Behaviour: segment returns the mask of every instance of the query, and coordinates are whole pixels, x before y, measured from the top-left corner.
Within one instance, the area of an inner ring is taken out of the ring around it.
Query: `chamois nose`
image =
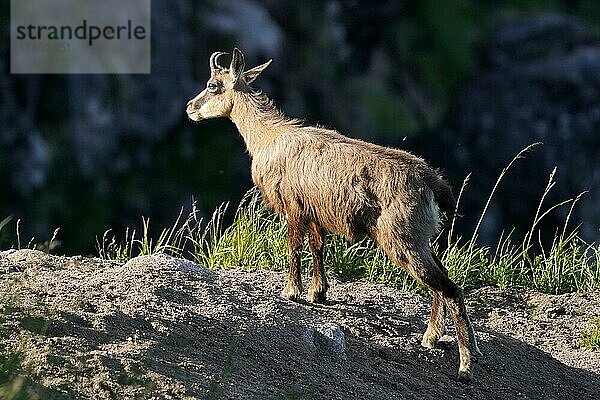
[[[192,112],[196,108],[194,100],[190,100],[187,104],[187,106],[186,110],[188,113]]]

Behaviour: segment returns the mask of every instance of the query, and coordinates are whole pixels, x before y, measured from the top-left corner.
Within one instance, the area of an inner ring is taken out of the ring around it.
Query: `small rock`
[[[337,324],[325,323],[313,327],[307,328],[303,335],[303,342],[310,352],[316,352],[337,355],[342,360],[346,360],[347,358],[345,351],[345,334]]]

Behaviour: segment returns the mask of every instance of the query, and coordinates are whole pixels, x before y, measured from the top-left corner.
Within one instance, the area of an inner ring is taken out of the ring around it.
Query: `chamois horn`
[[[220,56],[228,54],[229,53],[223,52],[219,51],[215,52],[211,55],[209,63],[211,70],[217,70],[226,69],[217,63]]]

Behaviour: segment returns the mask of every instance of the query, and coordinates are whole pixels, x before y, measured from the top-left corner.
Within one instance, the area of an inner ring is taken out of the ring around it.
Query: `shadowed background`
[[[21,220],[22,237],[46,240],[60,226],[61,253],[94,253],[95,238],[110,228],[121,233],[127,226],[140,229],[142,215],[151,218],[151,226],[157,230],[173,223],[181,207],[190,208],[193,197],[206,215],[224,200],[236,203],[251,185],[248,156],[234,125],[224,119],[192,124],[185,115],[185,103],[202,89],[209,75],[208,56],[215,50],[230,51],[235,45],[245,52],[248,67],[275,59],[254,85],[267,93],[286,114],[336,129],[352,137],[412,150],[443,170],[457,191],[469,171],[473,175],[463,197],[457,231],[469,236],[500,171],[519,150],[536,140],[546,143],[519,162],[502,183],[481,228],[481,241],[493,245],[504,228],[528,229],[551,170],[558,165],[555,187],[547,199],[548,206],[590,190],[576,209],[573,221],[582,223],[581,235],[592,242],[600,239],[597,205],[600,201],[600,4],[596,1],[453,1],[449,0],[397,1],[228,1],[152,0],[152,75],[9,75],[9,0],[0,0],[1,29],[0,58],[0,220],[9,215]],[[545,223],[549,238],[565,218],[568,207],[551,214]]]

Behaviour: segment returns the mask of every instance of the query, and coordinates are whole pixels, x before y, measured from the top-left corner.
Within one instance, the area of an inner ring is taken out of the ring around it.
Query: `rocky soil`
[[[22,378],[12,376],[12,387],[5,385],[1,390],[20,390],[24,396],[41,398],[140,399],[575,399],[598,399],[600,394],[600,353],[582,347],[579,335],[590,328],[589,321],[600,316],[600,294],[571,294],[558,296],[484,288],[468,293],[469,308],[484,357],[476,366],[472,384],[459,383],[454,379],[458,364],[458,354],[451,328],[440,349],[426,350],[420,346],[420,334],[425,330],[429,307],[428,298],[380,285],[332,280],[327,303],[320,305],[287,301],[278,296],[286,277],[280,272],[228,270],[214,271],[164,255],[136,258],[123,265],[93,258],[52,256],[37,251],[23,250],[0,253],[0,348],[5,358],[18,352]]]

